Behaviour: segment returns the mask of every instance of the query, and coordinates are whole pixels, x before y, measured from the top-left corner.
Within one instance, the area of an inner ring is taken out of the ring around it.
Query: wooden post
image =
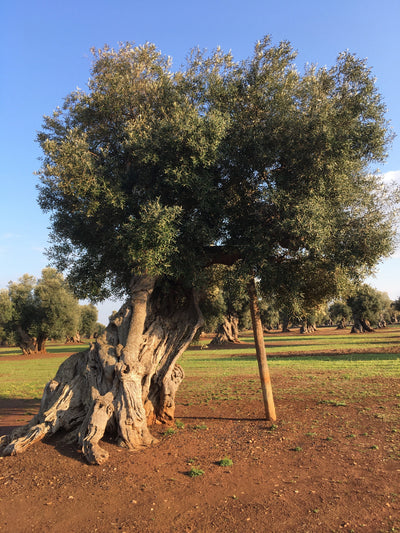
[[[256,352],[259,369],[262,390],[265,410],[266,414],[266,419],[273,422],[276,421],[276,416],[270,376],[266,356],[263,331],[258,303],[255,279],[252,278],[248,286],[248,290],[250,302],[250,309],[252,321]]]

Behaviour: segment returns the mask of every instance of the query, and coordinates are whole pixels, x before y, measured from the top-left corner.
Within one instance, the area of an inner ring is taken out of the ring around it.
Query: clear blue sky
[[[300,70],[306,62],[331,66],[340,52],[346,49],[367,60],[377,78],[377,85],[385,100],[394,131],[400,135],[400,36],[400,0],[339,0],[331,2],[320,0],[206,0],[195,2],[188,0],[154,0],[147,2],[136,0],[87,0],[63,2],[55,0],[5,0],[0,8],[0,119],[0,170],[1,190],[0,217],[0,289],[26,272],[38,276],[47,262],[44,252],[48,235],[48,217],[41,212],[36,201],[36,178],[33,173],[40,167],[40,151],[35,141],[36,133],[41,127],[43,114],[50,114],[66,95],[77,87],[86,88],[91,59],[90,48],[108,44],[117,48],[119,42],[133,41],[139,44],[148,41],[153,42],[179,66],[193,46],[212,49],[219,45],[225,50],[231,50],[237,60],[250,56],[255,41],[270,33],[274,42],[288,39],[299,53],[297,63]],[[400,297],[400,252],[392,258],[383,262],[371,284],[395,298]],[[387,163],[381,167],[382,174],[390,172],[400,181],[400,137],[394,141]],[[100,307],[100,320],[105,323],[108,315],[118,304],[112,303]]]

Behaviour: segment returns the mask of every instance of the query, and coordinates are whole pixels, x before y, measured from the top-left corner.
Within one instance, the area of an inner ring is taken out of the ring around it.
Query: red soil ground
[[[371,533],[400,531],[400,379],[358,380],[356,389],[368,391],[364,398],[360,394],[345,402],[327,402],[326,384],[309,376],[274,370],[272,376],[279,419],[275,427],[263,420],[263,408],[260,397],[251,393],[245,399],[232,398],[202,402],[196,395],[196,380],[187,377],[187,387],[179,396],[176,416],[185,426],[169,436],[164,434],[165,428],[157,425],[152,431],[160,440],[155,447],[132,453],[118,448],[111,442],[105,441],[104,446],[110,453],[109,461],[103,466],[89,466],[74,446],[64,443],[61,434],[35,445],[20,456],[0,458],[0,531],[13,533],[38,532],[189,532],[334,532],[349,531]],[[4,401],[0,402],[0,435],[27,422],[38,408],[38,401]],[[354,388],[354,382],[344,379],[339,393],[350,398]],[[234,378],[234,386],[243,393],[248,385],[248,378]],[[219,466],[218,461],[226,456],[234,461],[231,467]],[[203,475],[191,477],[187,474],[192,467],[204,471]]]

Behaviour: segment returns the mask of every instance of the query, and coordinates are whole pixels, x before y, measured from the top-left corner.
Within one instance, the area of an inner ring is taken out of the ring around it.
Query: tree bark
[[[351,333],[358,333],[371,332],[375,331],[371,327],[369,321],[365,319],[356,317],[354,319],[354,323],[350,332]]]
[[[308,334],[313,333],[317,331],[316,325],[314,324],[309,323],[308,321],[304,321],[300,328],[300,334]]]
[[[44,353],[46,352],[46,348],[47,336],[42,334],[39,334],[36,340],[36,352],[39,353]]]
[[[17,326],[17,345],[22,351],[24,355],[28,355],[36,352],[36,340],[23,330],[21,326]]]
[[[106,330],[87,351],[74,354],[61,365],[55,377],[45,387],[39,412],[27,425],[0,439],[0,451],[2,455],[16,455],[35,442],[62,429],[70,433],[79,444],[88,462],[92,464],[100,464],[107,460],[109,454],[98,444],[106,431],[112,435],[120,446],[133,450],[152,444],[154,440],[147,425],[155,422],[168,423],[174,420],[175,394],[185,374],[177,362],[203,321],[194,291],[175,284],[164,285],[153,278],[143,276],[132,281],[131,298],[113,318]]]
[[[287,333],[290,332],[289,325],[289,317],[284,317],[282,321],[282,331],[283,333]]]
[[[235,315],[230,313],[224,317],[224,321],[218,328],[216,335],[209,344],[211,345],[221,345],[227,343],[240,343],[239,336],[239,318]]]

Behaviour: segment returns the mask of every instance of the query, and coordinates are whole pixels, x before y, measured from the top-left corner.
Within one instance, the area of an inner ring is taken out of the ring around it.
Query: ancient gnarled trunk
[[[209,344],[212,345],[220,345],[226,343],[240,343],[239,336],[239,318],[233,314],[229,314],[224,317],[224,321],[218,328],[216,335]]]
[[[100,447],[99,442],[106,430],[112,434],[120,446],[135,449],[151,444],[154,440],[147,426],[155,421],[168,422],[174,419],[175,395],[184,375],[177,361],[189,344],[197,330],[203,324],[195,293],[176,284],[163,284],[150,277],[144,276],[134,280],[131,289],[131,298],[113,318],[106,330],[87,351],[74,354],[61,365],[54,379],[46,385],[42,399],[39,413],[25,426],[16,430],[9,436],[1,437],[0,448],[2,455],[13,455],[23,451],[31,444],[61,429],[72,432],[89,463],[99,464],[107,460],[107,452]]]
[[[313,333],[317,331],[316,325],[311,323],[307,321],[304,321],[302,325],[300,327],[300,334],[308,334]]]
[[[354,319],[354,323],[353,325],[350,333],[357,333],[372,332],[374,331],[370,324],[368,320],[361,318],[355,317]]]
[[[17,345],[22,351],[24,355],[28,355],[36,353],[44,353],[46,350],[46,346],[47,338],[44,334],[39,334],[37,338],[30,335],[19,326],[18,325],[17,332]]]
[[[22,351],[24,355],[28,355],[37,351],[36,343],[34,338],[29,335],[18,325],[17,332],[17,345]]]

